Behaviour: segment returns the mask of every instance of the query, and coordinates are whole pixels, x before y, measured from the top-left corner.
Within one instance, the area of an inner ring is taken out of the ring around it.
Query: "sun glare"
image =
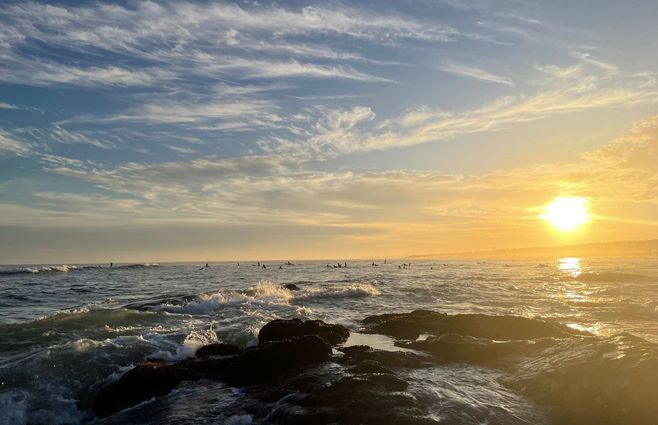
[[[584,224],[590,221],[590,215],[588,207],[588,199],[580,197],[557,197],[544,207],[544,212],[539,217],[552,225],[556,229],[563,232],[571,232],[577,230]]]

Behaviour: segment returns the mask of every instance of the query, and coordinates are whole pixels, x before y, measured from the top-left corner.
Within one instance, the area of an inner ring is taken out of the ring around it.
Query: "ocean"
[[[191,357],[199,347],[219,341],[245,347],[256,344],[259,328],[275,318],[317,319],[346,326],[353,332],[346,345],[366,344],[382,350],[405,350],[390,336],[364,333],[363,318],[373,315],[426,309],[448,314],[507,315],[556,322],[593,335],[580,338],[545,342],[547,349],[500,365],[455,358],[428,367],[400,369],[398,375],[410,384],[403,394],[421,406],[416,416],[438,423],[461,424],[519,424],[564,423],[564,412],[575,411],[565,398],[580,397],[583,401],[573,422],[599,415],[604,408],[590,392],[618,393],[635,404],[625,413],[629,423],[658,424],[658,260],[565,258],[547,261],[415,261],[403,260],[347,261],[347,267],[333,267],[338,261],[264,262],[259,267],[256,261],[185,264],[154,264],[18,266],[0,266],[0,424],[153,423],[227,423],[231,424],[282,423],[272,412],[285,407],[286,399],[255,403],[249,391],[210,381],[185,383],[166,396],[151,400],[106,418],[95,418],[88,406],[95,391],[147,358],[175,362]],[[654,405],[641,405],[647,387],[657,390]],[[328,366],[333,374],[347,373],[336,365]],[[295,284],[300,290],[288,290],[283,284]],[[564,392],[580,388],[576,395]]]

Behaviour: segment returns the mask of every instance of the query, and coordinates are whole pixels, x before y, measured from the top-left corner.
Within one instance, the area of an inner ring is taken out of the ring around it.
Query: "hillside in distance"
[[[414,255],[407,257],[415,259],[530,259],[576,257],[623,257],[646,258],[658,258],[658,239],[630,241],[618,241],[599,243],[578,244],[547,247],[534,247],[510,249],[495,249],[491,250]]]

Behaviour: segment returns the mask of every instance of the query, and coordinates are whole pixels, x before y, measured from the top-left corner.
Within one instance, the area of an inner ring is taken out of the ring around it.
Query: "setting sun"
[[[590,221],[590,215],[588,207],[588,199],[580,197],[557,197],[544,207],[544,212],[539,217],[551,224],[556,229],[563,232],[570,232],[576,230],[586,223]]]

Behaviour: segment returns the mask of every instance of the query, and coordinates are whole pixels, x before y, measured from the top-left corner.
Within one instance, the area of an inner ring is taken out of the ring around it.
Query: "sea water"
[[[218,341],[244,346],[255,345],[259,329],[271,319],[296,317],[318,319],[346,325],[354,332],[348,343],[368,344],[384,349],[396,349],[391,338],[359,334],[362,319],[369,315],[427,309],[453,314],[513,315],[555,321],[597,336],[586,344],[563,348],[512,371],[458,363],[407,371],[404,377],[410,384],[409,393],[426,404],[432,418],[453,424],[545,423],[547,406],[531,395],[535,374],[555,373],[556,365],[568,363],[584,369],[593,358],[602,361],[628,355],[643,359],[658,359],[658,261],[642,259],[602,259],[566,258],[543,261],[429,261],[389,260],[347,261],[347,267],[335,267],[337,261],[271,262],[233,262],[202,264],[50,265],[0,266],[0,424],[66,424],[98,421],[88,410],[90,398],[98,388],[149,357],[174,362],[194,355],[196,348]],[[106,419],[102,423],[268,423],[241,408],[245,396],[240,390],[209,381],[203,385],[188,382],[166,397],[150,401]],[[656,370],[631,370],[646,366],[637,363],[629,364],[628,375],[655,376]],[[613,390],[624,385],[618,376],[599,378]],[[295,284],[300,290],[290,291],[282,284]]]

